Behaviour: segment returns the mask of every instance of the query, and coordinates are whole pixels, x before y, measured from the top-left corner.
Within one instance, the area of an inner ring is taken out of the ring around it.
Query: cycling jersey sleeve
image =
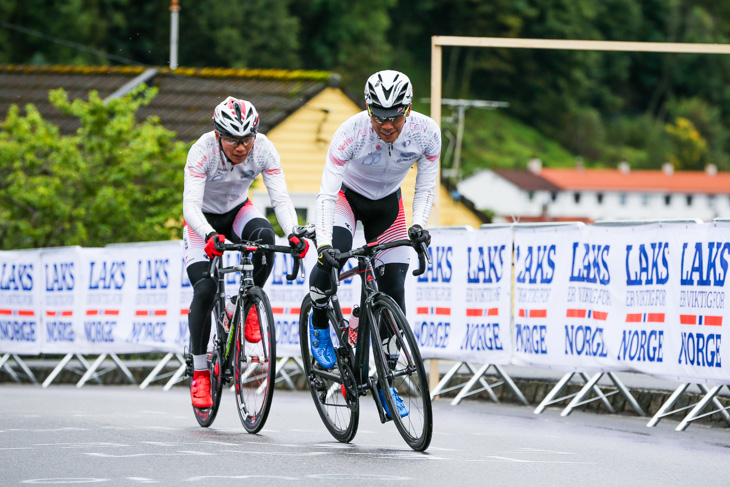
[[[335,206],[345,173],[347,161],[351,159],[351,145],[354,138],[348,137],[342,125],[334,135],[330,145],[325,163],[320,189],[316,202],[316,230],[317,246],[332,245],[332,232]]]
[[[200,142],[196,142],[191,148],[188,154],[184,172],[183,211],[183,216],[186,223],[194,232],[202,238],[215,231],[205,217],[202,210],[205,187],[208,176],[208,172],[211,161],[211,157],[207,156]]]
[[[262,173],[263,180],[268,192],[277,220],[283,231],[285,236],[289,235],[298,223],[296,212],[292,201],[288,193],[286,182],[279,155],[271,142],[271,147],[267,155]]]
[[[413,204],[413,212],[412,225],[418,225],[425,227],[430,215],[433,205],[436,189],[440,155],[441,149],[441,137],[439,127],[434,123],[435,129],[432,134],[425,149],[424,154],[417,163],[417,172]]]

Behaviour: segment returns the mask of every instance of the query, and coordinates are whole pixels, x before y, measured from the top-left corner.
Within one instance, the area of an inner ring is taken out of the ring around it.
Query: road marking
[[[45,479],[35,479],[25,480],[21,483],[36,484],[68,484],[91,483],[97,483],[106,482],[110,479],[92,478],[47,478]]]
[[[498,456],[487,456],[488,459],[492,459],[500,461],[506,463],[529,463],[552,464],[594,464],[594,462],[570,461],[564,461],[542,460],[531,460],[517,459],[508,457]]]
[[[249,479],[256,478],[267,479],[290,480],[300,480],[296,477],[273,476],[267,475],[239,475],[235,476],[206,476],[192,477],[187,479],[188,482],[198,481],[202,480],[213,479]]]
[[[93,452],[85,452],[86,455],[107,458],[134,458],[141,457],[164,456],[213,456],[215,453],[192,451],[179,451],[181,452],[167,453],[147,453],[125,454],[112,454]]]
[[[71,448],[101,447],[127,447],[131,445],[115,443],[103,442],[85,442],[81,443],[38,443],[33,446],[48,446],[64,448],[70,449]]]
[[[159,483],[157,480],[149,479],[150,478],[136,477],[127,477],[128,480],[130,480],[142,483]]]

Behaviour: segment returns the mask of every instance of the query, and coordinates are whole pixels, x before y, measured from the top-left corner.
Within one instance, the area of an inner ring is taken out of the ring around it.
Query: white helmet
[[[252,134],[256,134],[259,122],[259,117],[257,111],[250,102],[229,96],[227,99],[215,107],[212,122],[215,128],[221,135],[235,137],[242,137]]]
[[[408,77],[404,74],[400,72],[391,70],[386,70],[377,72],[369,77],[366,83],[364,91],[365,101],[370,114],[381,117],[392,117],[398,115],[407,115],[411,108],[413,97],[413,90],[412,85]]]

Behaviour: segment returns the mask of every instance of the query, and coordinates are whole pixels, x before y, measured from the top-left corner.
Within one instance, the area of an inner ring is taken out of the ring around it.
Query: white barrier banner
[[[10,353],[34,355],[41,353],[44,337],[44,333],[41,326],[42,300],[44,291],[40,252],[36,250],[26,251],[0,251],[0,353]]]
[[[86,290],[84,329],[86,345],[81,353],[133,353],[157,351],[181,352],[180,314],[181,310],[180,297],[182,241],[171,241],[110,246],[103,249],[88,249],[83,253],[84,269],[89,278]]]
[[[407,288],[414,288],[414,294],[406,293],[406,299],[409,319],[423,358],[453,359],[461,354],[458,350],[465,333],[463,318],[466,306],[467,257],[464,244],[467,236],[472,231],[457,229],[433,229],[431,244],[428,249],[431,259],[424,274],[414,278],[411,272],[417,269],[418,263],[414,252],[408,274]]]
[[[511,324],[512,245],[512,227],[499,226],[494,228],[485,228],[463,235],[467,259],[466,274],[457,270],[457,275],[466,280],[465,297],[465,306],[454,320],[454,335],[459,338],[459,345],[452,359],[462,361],[471,361],[501,365],[510,364],[512,355]]]
[[[299,274],[295,281],[288,281],[286,277],[293,269],[293,256],[277,252],[273,271],[264,288],[270,300],[276,323],[277,357],[301,357],[299,333],[299,315],[302,302],[309,292],[309,280],[311,272],[317,261],[317,250],[310,244],[310,249],[301,263]],[[347,320],[352,312],[353,305],[359,303],[360,295],[360,277],[351,277],[339,283],[337,294],[344,315]],[[357,232],[353,244],[354,248],[365,244],[364,239],[361,232]],[[277,237],[277,245],[289,246],[287,239]],[[356,262],[352,260],[344,265],[342,272],[351,269]],[[330,329],[331,335],[335,341],[334,331]]]
[[[515,247],[513,316],[515,321],[513,362],[516,364],[573,371],[595,369],[599,368],[592,355],[586,355],[583,350],[575,355],[575,342],[570,343],[565,330],[570,332],[573,340],[583,322],[574,321],[573,317],[567,322],[568,309],[574,309],[578,306],[573,296],[569,295],[570,281],[573,253],[584,252],[582,225],[563,225],[543,227],[514,227],[514,243]],[[593,253],[589,252],[578,260],[576,272],[596,272],[592,263]],[[583,302],[581,308],[604,312],[604,307],[595,307]],[[596,286],[585,286],[592,293]],[[586,260],[585,267],[580,268],[584,256]],[[571,353],[567,353],[570,344],[573,348]]]
[[[728,270],[730,263],[730,224],[687,225],[682,228],[672,227],[675,231],[664,233],[669,244],[669,279],[671,292],[669,293],[666,319],[670,333],[665,342],[664,359],[667,374],[654,374],[680,381],[730,384],[730,374],[727,363],[723,366],[723,358],[728,360],[730,353],[728,341],[723,342],[723,329],[728,326],[728,303],[726,297]],[[638,279],[647,279],[640,272]],[[655,266],[653,257],[649,265]],[[657,247],[663,242],[657,241]],[[652,279],[653,273],[647,277]]]
[[[66,247],[56,249],[42,250],[41,257],[44,273],[43,328],[45,339],[43,353],[56,353],[60,354],[77,353],[87,353],[93,351],[86,345],[84,327],[84,310],[85,284],[89,278],[84,274],[82,263],[82,253],[91,250],[78,247]]]

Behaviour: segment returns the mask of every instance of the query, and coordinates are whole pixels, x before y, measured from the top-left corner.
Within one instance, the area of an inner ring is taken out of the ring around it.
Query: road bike
[[[426,258],[430,259],[425,243],[416,244],[410,240],[404,239],[386,243],[371,243],[341,254],[340,263],[352,258],[357,259],[357,265],[338,275],[338,270],[333,268],[330,277],[332,286],[328,293],[327,314],[336,355],[336,365],[331,369],[324,369],[311,355],[309,336],[309,316],[312,310],[312,301],[308,294],[304,299],[300,311],[300,345],[307,383],[318,412],[329,432],[340,442],[348,443],[356,436],[359,419],[359,398],[370,393],[374,400],[381,423],[392,421],[407,444],[416,451],[425,451],[428,447],[432,438],[433,421],[428,381],[417,343],[403,311],[391,297],[379,291],[373,264],[379,252],[401,246],[411,246],[418,254],[419,268],[412,273],[417,276],[426,270]],[[350,343],[348,321],[343,314],[336,292],[338,282],[358,275],[361,279],[360,315],[356,341],[354,345]],[[387,414],[398,411],[394,399],[389,392],[394,387],[408,409],[407,415]],[[376,370],[370,370],[370,349]]]
[[[223,386],[233,381],[238,413],[245,430],[250,433],[258,433],[264,425],[271,407],[276,375],[276,345],[275,328],[271,304],[264,290],[253,283],[253,256],[261,252],[265,266],[266,252],[288,253],[295,258],[292,273],[287,275],[287,279],[294,280],[299,272],[300,258],[291,247],[265,244],[253,242],[233,243],[227,242],[221,245],[224,251],[237,251],[240,255],[240,263],[223,267],[221,257],[215,256],[210,264],[210,275],[217,283],[217,291],[210,324],[214,330],[212,350],[207,353],[211,380],[211,393],[213,404],[211,408],[193,408],[196,419],[201,426],[208,427],[213,423],[219,409]],[[241,273],[240,285],[237,294],[231,299],[235,305],[235,310],[229,318],[226,308],[225,275],[237,272]],[[247,318],[252,307],[258,322],[261,339],[255,343],[246,339],[244,330]],[[192,354],[187,354],[187,375],[192,379],[193,371]]]

